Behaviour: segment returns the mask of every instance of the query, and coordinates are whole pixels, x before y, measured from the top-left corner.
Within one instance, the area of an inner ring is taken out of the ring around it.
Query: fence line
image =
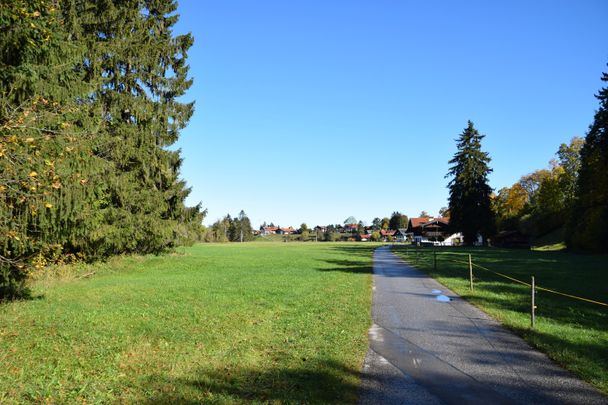
[[[598,301],[570,294],[565,293],[536,285],[535,288],[537,290],[543,291],[567,297],[573,299],[579,300],[603,306],[608,308],[608,303]],[[494,271],[473,262],[473,266],[505,278],[525,286],[531,287],[531,284],[517,279],[499,272]],[[455,263],[466,265],[468,266],[468,262],[448,258],[445,260]],[[423,249],[414,249],[419,254]],[[463,254],[449,252],[450,254],[457,255],[461,255]],[[406,255],[408,254],[408,250],[406,247]]]

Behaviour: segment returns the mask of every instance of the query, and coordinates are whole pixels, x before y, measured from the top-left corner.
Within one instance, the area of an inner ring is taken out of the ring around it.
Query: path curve
[[[525,341],[503,328],[494,320],[431,278],[409,266],[390,251],[389,247],[380,247],[374,254],[373,296],[372,317],[374,323],[369,332],[370,348],[363,367],[360,404],[401,404],[406,403],[447,404],[608,404],[608,398],[592,387],[558,366],[543,354],[531,348]]]

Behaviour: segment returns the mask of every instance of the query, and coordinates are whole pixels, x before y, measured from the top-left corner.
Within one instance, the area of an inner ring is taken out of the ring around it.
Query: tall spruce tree
[[[596,96],[600,102],[599,108],[595,114],[594,121],[590,127],[586,136],[584,145],[581,151],[581,164],[577,180],[576,197],[568,224],[566,235],[568,245],[573,248],[601,253],[608,253],[608,87],[603,87]],[[608,82],[608,73],[603,73],[601,81]]]
[[[472,245],[477,239],[477,235],[481,235],[485,239],[492,233],[493,216],[490,197],[492,190],[488,184],[488,175],[492,170],[488,165],[491,160],[487,152],[481,151],[481,140],[486,136],[480,134],[474,127],[474,123],[468,120],[468,126],[464,130],[457,141],[458,150],[450,161],[451,167],[446,177],[453,177],[448,184],[449,198],[450,225],[453,230],[462,232],[465,245]]]
[[[42,267],[49,261],[64,261],[67,253],[73,253],[81,248],[84,239],[99,223],[94,207],[97,199],[96,190],[91,185],[104,168],[104,162],[91,155],[91,147],[100,120],[99,113],[86,97],[99,84],[93,80],[84,81],[84,71],[75,68],[82,61],[86,45],[72,39],[70,32],[73,27],[63,16],[59,1],[26,0],[8,0],[0,9],[0,299],[17,297],[25,292],[23,283],[28,270]]]
[[[80,31],[75,35],[90,45],[82,67],[93,80],[101,79],[102,85],[90,96],[101,107],[103,120],[99,138],[93,153],[111,164],[103,185],[104,199],[99,208],[103,213],[104,223],[91,237],[96,251],[105,254],[116,252],[158,252],[174,245],[183,235],[178,224],[188,223],[198,227],[202,218],[198,206],[187,210],[183,203],[189,191],[178,177],[181,164],[180,152],[167,149],[177,141],[179,132],[187,123],[193,111],[193,103],[183,103],[178,100],[193,83],[188,77],[187,52],[193,42],[191,34],[174,36],[171,29],[177,21],[176,2],[171,0],[107,0],[99,1],[76,1],[76,20],[80,22]]]
[[[192,41],[191,35],[173,36],[171,29],[177,20],[175,1],[166,0],[6,0],[0,8],[0,299],[23,295],[25,274],[50,262],[58,262],[77,257],[87,259],[124,252],[157,252],[195,238],[202,229],[203,212],[199,206],[185,207],[184,200],[190,191],[178,177],[181,160],[178,151],[169,150],[192,113],[193,105],[176,101],[190,86],[186,56]]]

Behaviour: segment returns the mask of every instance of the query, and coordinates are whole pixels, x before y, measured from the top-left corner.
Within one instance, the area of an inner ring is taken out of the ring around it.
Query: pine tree
[[[394,212],[393,212],[390,218],[389,225],[389,229],[393,230],[397,230],[401,228],[407,228],[408,226],[408,217],[405,215],[397,211],[396,211]]]
[[[569,247],[601,253],[608,253],[608,100],[608,87],[603,87],[596,96],[600,102],[599,108],[595,114],[594,121],[590,127],[586,136],[584,145],[581,151],[581,164],[577,182],[577,197],[574,203],[566,234]],[[601,81],[608,82],[608,73],[603,73]]]
[[[179,132],[187,123],[193,111],[193,104],[177,101],[193,83],[188,77],[187,52],[193,42],[191,35],[173,36],[172,27],[177,21],[176,2],[169,0],[120,0],[77,1],[76,12],[80,29],[76,36],[90,45],[82,67],[93,80],[102,80],[102,84],[91,97],[100,107],[103,117],[99,140],[93,153],[111,164],[103,185],[104,203],[98,208],[103,213],[104,225],[91,235],[91,246],[104,255],[119,252],[158,252],[175,245],[181,236],[179,224],[186,221],[199,226],[202,219],[198,207],[186,209],[183,203],[189,191],[178,178],[181,161],[178,151],[167,149],[177,141]]]
[[[0,298],[14,298],[24,293],[23,283],[26,272],[45,265],[47,260],[62,261],[65,253],[75,252],[81,244],[82,238],[96,226],[98,218],[94,211],[94,204],[97,199],[96,190],[90,185],[105,165],[89,154],[99,120],[87,96],[96,84],[93,80],[85,81],[83,71],[74,68],[83,59],[85,44],[71,39],[70,32],[71,26],[60,11],[59,1],[25,0],[9,0],[0,7],[0,154]]]
[[[462,232],[465,244],[472,245],[477,239],[477,235],[481,235],[485,239],[492,233],[493,216],[490,197],[492,190],[488,184],[488,175],[492,170],[488,165],[491,160],[487,152],[481,151],[481,141],[485,136],[478,133],[472,122],[468,120],[468,126],[462,133],[457,141],[458,151],[449,162],[452,165],[446,177],[453,177],[448,184],[449,196],[450,227],[455,231]]]
[[[186,64],[187,52],[192,43],[191,35],[173,36],[171,29],[177,20],[175,0],[6,0],[0,8],[0,175],[0,299],[17,297],[25,291],[23,282],[28,271],[44,266],[48,261],[58,262],[77,257],[87,259],[125,252],[158,252],[198,238],[203,230],[201,222],[206,213],[199,206],[186,207],[184,201],[190,191],[178,177],[181,164],[180,152],[169,149],[192,114],[193,105],[176,101],[191,85]]]

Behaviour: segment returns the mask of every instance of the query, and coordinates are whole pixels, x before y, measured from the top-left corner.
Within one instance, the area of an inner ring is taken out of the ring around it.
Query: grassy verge
[[[547,252],[482,248],[467,249],[463,248],[436,248],[437,266],[435,270],[433,248],[420,249],[417,254],[415,249],[399,247],[393,250],[411,264],[426,272],[452,290],[494,317],[555,360],[604,392],[608,394],[608,308],[563,297],[542,291],[537,292],[537,320],[535,329],[530,329],[530,288],[474,267],[474,292],[469,290],[468,265],[456,261],[466,261],[471,253],[474,263],[529,283],[532,274],[540,286],[608,303],[608,257],[579,255],[563,252]]]
[[[33,285],[40,299],[0,305],[0,403],[197,403],[284,402],[351,403],[356,401],[360,368],[367,349],[367,332],[370,322],[372,244],[272,244],[199,245],[185,249],[178,255],[121,258],[102,265],[82,269],[76,277],[43,277]]]

